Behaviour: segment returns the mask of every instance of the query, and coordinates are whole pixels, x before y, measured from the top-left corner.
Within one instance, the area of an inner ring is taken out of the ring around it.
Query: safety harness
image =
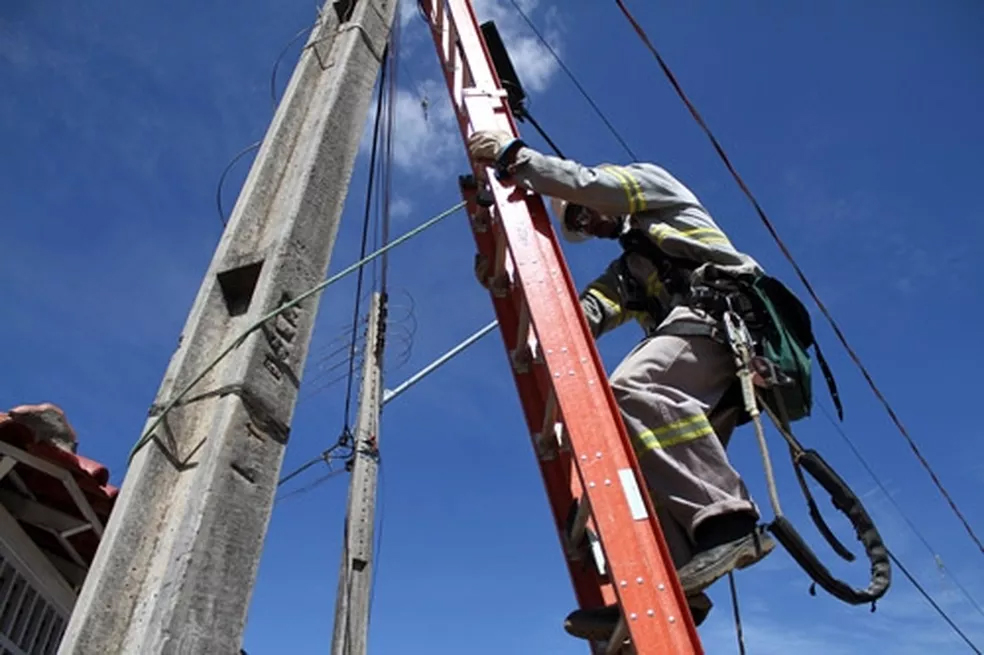
[[[700,283],[692,283],[692,273],[701,263],[668,256],[640,230],[629,230],[618,238],[626,253],[640,253],[654,263],[664,286],[678,302],[713,318],[714,322],[677,321],[654,329],[650,334],[672,334],[682,336],[708,336],[731,347],[737,370],[737,382],[722,403],[739,402],[744,411],[738,423],[754,422],[775,518],[767,527],[816,584],[843,601],[852,604],[874,603],[887,591],[891,580],[890,562],[882,538],[859,498],[814,449],[804,449],[792,432],[790,424],[810,414],[812,404],[809,348],[813,346],[840,419],[844,414],[833,377],[813,335],[809,314],[795,295],[778,280],[764,274],[735,276],[712,266],[705,266]],[[788,444],[794,470],[814,524],[834,551],[845,560],[854,561],[854,555],[836,538],[823,518],[805,480],[804,469],[830,494],[833,505],[849,518],[871,564],[868,588],[856,589],[832,575],[782,513],[760,413],[761,405]],[[629,308],[655,310],[645,292],[626,275],[625,283],[634,299]]]

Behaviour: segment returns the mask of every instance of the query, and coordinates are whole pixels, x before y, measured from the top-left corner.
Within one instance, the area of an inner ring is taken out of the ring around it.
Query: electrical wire
[[[349,266],[291,300],[265,314],[246,328],[227,346],[222,350],[162,408],[150,426],[146,429],[132,449],[129,458],[130,462],[137,452],[152,439],[155,431],[174,407],[180,404],[191,390],[230,353],[244,343],[248,336],[260,328],[268,321],[302,302],[396,247],[415,237],[462,209],[466,204],[462,201],[429,219],[403,235]]]
[[[379,137],[383,100],[385,89],[384,85],[389,54],[389,45],[383,51],[372,144],[370,154],[369,173],[360,248],[360,258],[364,258],[367,247],[371,214],[371,203],[375,174],[375,167]],[[360,316],[361,296],[364,275],[364,271],[361,267],[357,274],[357,290],[354,304],[348,376],[343,415],[343,433],[349,431],[350,425],[351,402],[353,394],[354,376],[355,347],[357,336],[357,328]]]
[[[924,598],[949,625],[968,645],[976,654],[981,655],[981,651],[957,625],[922,586],[895,555],[890,550],[886,548],[887,554],[895,565]]]
[[[258,150],[262,143],[261,141],[256,141],[243,149],[232,158],[223,171],[217,183],[216,190],[216,202],[219,218],[224,228],[227,224],[227,219],[222,202],[222,191],[224,182],[226,177],[236,162],[251,151]]]
[[[319,17],[312,24],[301,29],[294,36],[283,48],[278,55],[272,68],[270,82],[270,89],[273,109],[275,112],[279,102],[276,89],[276,81],[279,65],[290,48],[303,36],[310,33],[317,26],[320,21],[320,12]]]
[[[709,139],[723,162],[755,209],[758,215],[831,327],[838,339],[860,371],[871,389],[885,409],[912,451],[980,551],[984,555],[984,545],[916,444],[858,356],[853,349],[784,243],[763,209],[735,168],[730,159],[697,110],[685,94],[676,78],[643,29],[624,5],[622,0],[615,1],[633,27],[640,38],[653,55],[660,67],[695,120]]]
[[[382,244],[387,243],[389,239],[391,214],[393,144],[393,139],[398,82],[397,76],[400,51],[399,47],[401,36],[401,21],[396,21],[391,38],[393,52],[389,62],[390,71],[386,107],[386,124],[384,136],[383,181],[381,185],[383,196],[381,221],[382,225]],[[384,297],[388,295],[388,257],[382,257],[381,262],[380,289]]]
[[[344,468],[331,470],[305,486],[295,489],[276,498],[274,504],[281,502],[289,498],[305,494],[320,486],[329,480],[336,477],[345,472]]]
[[[817,403],[818,407],[870,476],[878,487],[912,531],[922,543],[933,558],[938,568],[960,591],[966,599],[983,618],[984,616],[984,609],[971,595],[957,577],[949,574],[936,550],[908,516],[885,486],[842,427],[833,417],[828,409],[821,403]]]
[[[232,158],[223,171],[217,183],[216,192],[216,202],[219,218],[224,228],[227,224],[227,219],[222,202],[222,191],[225,178],[237,161],[251,151],[256,150],[262,145],[261,139],[246,147]],[[301,29],[283,48],[275,60],[271,74],[271,81],[270,85],[274,111],[276,111],[278,101],[276,97],[276,76],[279,65],[289,48],[305,33],[315,28],[320,20],[320,12],[319,17],[312,25]]]
[[[516,0],[509,0],[513,6],[530,28],[538,39],[549,52],[577,89],[629,156],[634,160],[638,158],[618,131],[575,76],[552,46],[547,41],[529,17],[523,10]]]
[[[733,571],[729,571],[728,578],[732,602],[732,606],[739,652],[740,655],[746,655],[746,652],[739,608],[738,594]]]

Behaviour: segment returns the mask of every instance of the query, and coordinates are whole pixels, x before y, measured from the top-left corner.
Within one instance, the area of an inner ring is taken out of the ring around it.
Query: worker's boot
[[[565,631],[574,636],[593,641],[606,641],[612,637],[620,616],[619,605],[609,605],[600,608],[580,609],[576,610],[567,616],[564,623]],[[711,599],[703,593],[699,593],[695,596],[687,598],[693,622],[698,626],[705,620],[712,607]]]
[[[761,560],[774,549],[775,543],[762,526],[757,526],[755,516],[745,512],[720,515],[705,520],[695,529],[695,556],[676,572],[687,596],[698,594],[717,580],[735,569],[743,569]]]

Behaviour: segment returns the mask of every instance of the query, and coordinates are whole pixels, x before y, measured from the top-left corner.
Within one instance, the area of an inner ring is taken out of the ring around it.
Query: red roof
[[[76,453],[78,442],[74,431],[60,408],[50,403],[35,405],[24,405],[0,413],[0,441],[57,468],[68,472],[79,488],[101,524],[105,526],[119,491],[116,487],[109,484],[109,471],[102,464]],[[62,481],[52,475],[33,466],[16,452],[11,452],[18,461],[13,470],[38,503],[80,520],[89,521]],[[65,537],[88,566],[100,541],[97,533],[90,529]],[[70,559],[55,536],[48,531],[22,521],[22,527],[43,548]],[[0,488],[23,496],[23,491],[7,474],[0,482]]]

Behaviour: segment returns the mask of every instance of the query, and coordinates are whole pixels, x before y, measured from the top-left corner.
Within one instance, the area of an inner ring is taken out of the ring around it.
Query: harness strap
[[[820,512],[816,502],[806,483],[800,462],[794,449],[790,446],[790,453],[794,471],[808,507],[809,514],[818,530],[836,553],[843,559],[849,562],[854,561],[855,557],[833,533]]]
[[[831,371],[827,362],[823,356],[818,342],[814,339],[812,344],[816,352],[818,364],[826,381],[831,398],[837,412],[839,420],[843,421],[843,408],[837,387]]]
[[[700,322],[683,320],[660,326],[650,331],[649,336],[664,335],[662,334],[677,336],[706,336],[726,344],[727,335],[720,323],[711,324]]]
[[[833,504],[848,517],[870,560],[870,583],[866,589],[856,589],[834,577],[819,560],[785,516],[777,516],[767,528],[816,583],[836,597],[850,604],[872,603],[884,595],[890,584],[890,564],[886,547],[876,527],[858,498],[843,481],[815,451],[810,450],[800,453],[799,459],[804,468],[830,493]]]

